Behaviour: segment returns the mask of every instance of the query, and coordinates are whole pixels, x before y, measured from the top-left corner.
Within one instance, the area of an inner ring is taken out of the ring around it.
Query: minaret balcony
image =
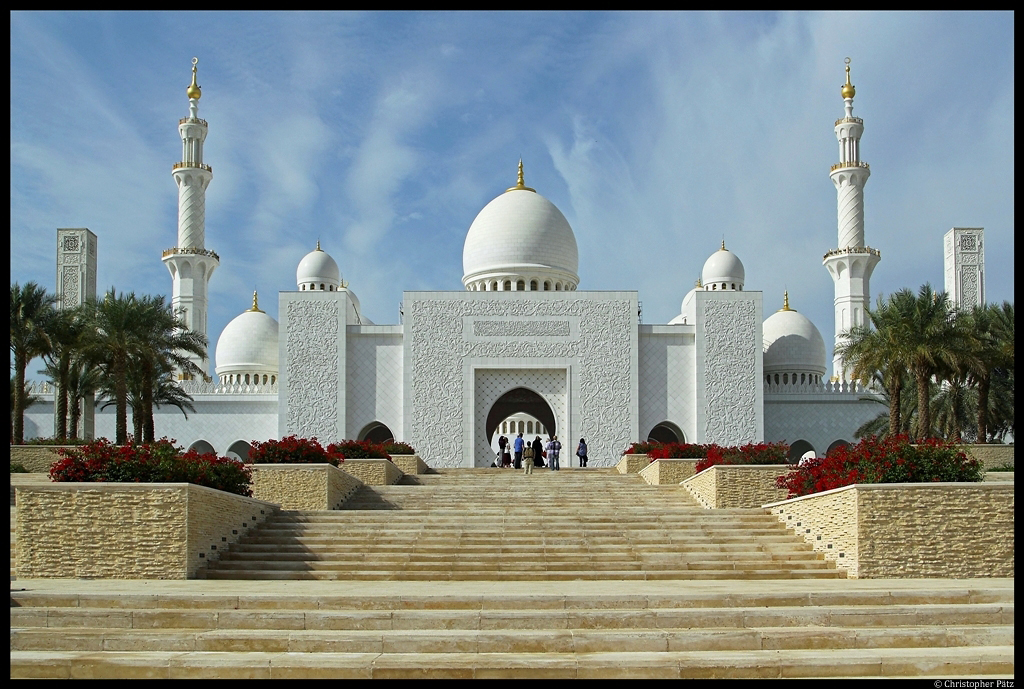
[[[854,117],[850,116],[851,117],[845,117],[835,120],[835,126],[846,123],[851,123],[863,125],[863,118]]]
[[[864,162],[858,162],[848,161],[838,163],[831,166],[830,172],[833,172],[839,169],[844,168],[862,168],[870,170],[870,165]]]
[[[208,172],[212,173],[212,167],[206,164],[201,163],[187,162],[179,162],[172,165],[172,170],[175,170],[185,168],[196,168],[204,170]]]
[[[836,256],[856,254],[863,254],[875,256],[880,258],[880,251],[869,247],[846,247],[848,248],[836,249],[831,250],[824,255],[823,261]]]
[[[188,124],[199,124],[203,126],[209,126],[206,120],[200,118],[186,117],[179,120],[179,125]]]
[[[175,247],[167,249],[162,252],[162,258],[166,258],[175,255],[200,255],[210,257],[219,262],[219,255],[211,250],[190,247],[184,248]]]

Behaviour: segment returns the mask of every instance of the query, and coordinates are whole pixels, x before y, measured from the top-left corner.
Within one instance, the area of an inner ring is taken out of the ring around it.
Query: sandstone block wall
[[[53,578],[184,579],[194,576],[200,567],[277,510],[276,505],[191,484],[136,484],[54,483],[18,486],[17,490],[16,533],[16,577],[21,578],[45,577]]]
[[[392,462],[401,470],[403,474],[408,474],[412,475],[428,473],[429,468],[425,462],[417,455],[392,455]]]
[[[385,459],[347,459],[338,467],[343,471],[357,478],[367,485],[391,485],[397,482],[403,476],[403,472],[393,463]]]
[[[253,464],[253,494],[255,498],[280,505],[284,510],[322,510],[337,509],[363,484],[359,479],[329,464]]]
[[[757,507],[786,498],[787,490],[775,488],[775,478],[790,471],[791,465],[719,465],[713,466],[683,481],[684,486],[706,509]]]
[[[650,463],[650,458],[645,454],[640,455],[628,454],[622,456],[616,467],[617,471],[622,474],[634,473],[638,473]]]
[[[1007,464],[1014,466],[1014,445],[1008,445],[984,444],[982,445],[974,444],[972,445],[964,445],[960,447],[969,455],[980,461],[986,469],[989,469]]]
[[[29,445],[19,446],[11,445],[10,450],[10,464],[20,463],[31,473],[44,473],[48,474],[51,466],[60,457],[55,453],[59,446],[43,446]]]
[[[652,462],[638,472],[649,485],[677,485],[686,479],[695,475],[695,466],[699,459],[662,459]]]
[[[988,576],[1014,577],[1014,492],[1012,483],[923,483],[854,485],[767,506],[778,518],[847,571],[851,578],[904,578],[927,577],[967,578]]]

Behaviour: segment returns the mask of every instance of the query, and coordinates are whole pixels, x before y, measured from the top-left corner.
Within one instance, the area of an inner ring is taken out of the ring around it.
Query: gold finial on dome
[[[695,283],[695,287],[699,289],[699,288],[703,288],[702,280],[699,276]]]
[[[726,249],[725,241],[723,237],[720,250],[723,251],[727,250]]]
[[[783,308],[778,311],[795,311],[789,306],[788,291],[787,289],[784,293],[784,301]]]
[[[252,307],[247,311],[251,312],[257,312],[264,313],[258,306],[258,297],[257,292],[258,291],[254,290],[253,297],[253,303]]]
[[[846,84],[842,87],[841,94],[844,99],[853,99],[855,95],[855,87],[851,84],[850,77],[850,64],[851,60],[848,56],[845,60],[846,68],[845,67],[846,75]]]
[[[320,244],[319,238],[318,238],[315,250],[318,251],[322,251]]]
[[[201,90],[197,82],[197,68],[198,58],[193,56],[192,63],[193,64],[192,71],[192,83],[187,89],[187,94],[188,98],[197,100],[201,98]]]
[[[525,186],[524,178],[523,163],[521,158],[518,167],[517,185],[509,188],[505,192],[520,190],[535,192],[536,190]]]

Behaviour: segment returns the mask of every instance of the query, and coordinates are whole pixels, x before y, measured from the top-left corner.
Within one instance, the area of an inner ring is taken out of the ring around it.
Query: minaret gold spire
[[[187,94],[188,98],[197,100],[201,98],[201,90],[197,82],[197,68],[198,58],[194,57],[192,61],[193,66],[192,69],[192,83],[187,89]]]
[[[845,67],[846,75],[846,84],[842,87],[841,94],[844,99],[853,99],[855,96],[855,87],[851,84],[850,77],[850,64],[851,60],[848,56],[845,60],[846,68]]]
[[[534,192],[536,190],[525,186],[524,178],[523,163],[521,158],[518,167],[517,185],[507,189],[506,192],[521,190]]]
[[[253,312],[257,312],[264,313],[258,306],[258,297],[257,292],[258,291],[254,290],[253,297],[253,305],[248,311]]]

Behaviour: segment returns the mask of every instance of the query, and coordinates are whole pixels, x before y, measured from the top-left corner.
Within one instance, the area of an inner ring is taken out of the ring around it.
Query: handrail
[[[860,254],[867,254],[876,256],[880,258],[880,251],[869,247],[848,247],[840,249],[835,249],[831,250],[824,255],[823,260],[835,255]]]
[[[162,257],[178,254],[187,255],[203,255],[211,257],[219,261],[219,255],[211,250],[195,248],[184,248],[172,247],[174,248],[165,249],[162,254]]]
[[[175,170],[183,168],[197,168],[205,170],[212,173],[212,167],[206,164],[201,163],[183,162],[179,162],[172,165],[172,170]]]
[[[867,169],[871,169],[870,168],[869,164],[864,162],[854,162],[849,161],[837,163],[831,166],[830,172],[841,168],[854,167],[858,167]]]

